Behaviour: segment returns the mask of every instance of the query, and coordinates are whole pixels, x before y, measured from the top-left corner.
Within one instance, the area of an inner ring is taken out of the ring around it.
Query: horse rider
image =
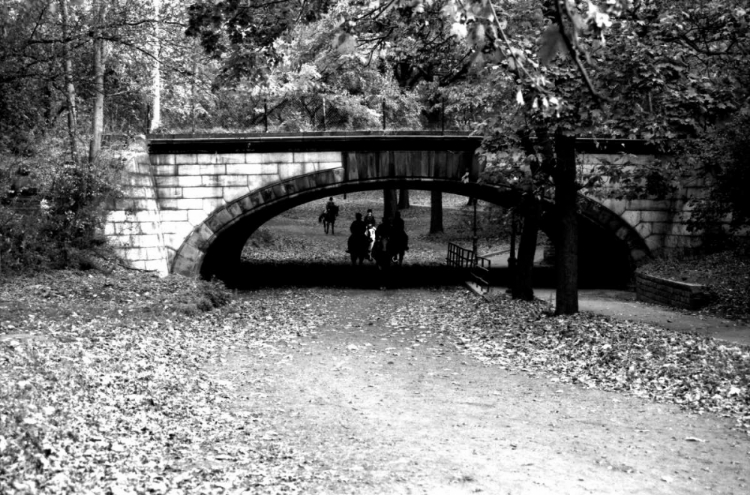
[[[355,215],[355,220],[351,223],[350,228],[350,233],[353,235],[360,235],[364,236],[365,234],[366,227],[365,223],[362,219],[362,214],[358,212]]]
[[[377,226],[377,222],[373,214],[372,209],[368,209],[366,215],[364,219],[364,221],[366,228],[374,227]]]
[[[408,251],[408,236],[405,231],[405,223],[401,216],[400,211],[396,211],[392,226],[392,236],[395,241],[402,247],[404,251]]]
[[[332,214],[337,217],[339,210],[339,209],[337,205],[335,203],[332,197],[331,196],[326,204],[325,209],[326,213]]]
[[[365,249],[369,242],[369,240],[366,235],[366,227],[365,223],[362,219],[362,215],[359,212],[355,214],[355,220],[350,224],[350,231],[351,235],[348,241],[348,248],[347,252],[351,253],[355,253],[361,249]]]

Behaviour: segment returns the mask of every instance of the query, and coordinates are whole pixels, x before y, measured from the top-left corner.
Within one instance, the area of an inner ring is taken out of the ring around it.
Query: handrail
[[[474,255],[473,251],[461,247],[453,243],[449,243],[448,246],[447,264],[452,267],[459,268],[471,268],[474,264]]]
[[[476,256],[472,250],[463,248],[453,243],[448,243],[447,265],[453,267],[468,270],[471,277],[485,292],[489,292],[490,284],[490,280],[491,259],[480,256]]]

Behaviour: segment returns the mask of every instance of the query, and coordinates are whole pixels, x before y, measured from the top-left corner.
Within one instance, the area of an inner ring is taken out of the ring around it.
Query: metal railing
[[[476,261],[470,272],[474,282],[482,288],[484,292],[489,292],[491,284],[490,281],[491,259],[485,257],[477,256]]]
[[[448,243],[448,249],[447,262],[448,266],[458,268],[472,268],[475,262],[473,250],[463,248],[453,243]]]
[[[476,255],[472,250],[463,248],[453,243],[448,244],[447,264],[451,267],[467,270],[472,281],[478,285],[483,292],[489,292],[491,284],[490,280],[491,260],[488,258]]]

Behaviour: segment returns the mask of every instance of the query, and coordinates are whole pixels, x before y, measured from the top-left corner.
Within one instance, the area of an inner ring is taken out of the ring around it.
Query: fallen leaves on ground
[[[471,305],[469,301],[454,302],[446,301],[446,310],[463,314],[455,334],[464,338],[465,348],[478,358],[510,369],[544,373],[563,383],[575,383],[585,387],[625,392],[657,401],[675,403],[698,413],[710,412],[733,418],[738,426],[750,433],[750,349],[746,346],[734,345],[706,337],[670,331],[646,324],[629,321],[619,321],[587,313],[561,317],[550,316],[550,307],[542,301],[531,303],[516,301],[503,297],[487,303],[477,303],[470,309],[460,309]]]
[[[323,325],[351,325],[363,322],[343,321],[326,311],[327,298],[314,289],[278,289],[261,291],[231,301],[213,311],[187,315],[177,310],[145,312],[136,317],[128,306],[147,308],[144,298],[155,304],[183,299],[196,290],[195,282],[178,277],[161,280],[148,276],[111,276],[65,273],[53,289],[60,296],[72,294],[63,305],[46,291],[28,291],[38,280],[1,286],[2,304],[14,307],[15,327],[3,326],[0,350],[0,492],[9,494],[54,493],[224,493],[231,491],[254,493],[302,493],[336,470],[321,471],[311,464],[309,453],[293,451],[273,431],[263,413],[272,410],[261,395],[244,397],[247,407],[240,411],[226,406],[235,395],[234,383],[216,379],[207,371],[221,365],[228,355],[248,348],[273,350],[276,342],[293,341]],[[629,393],[659,401],[674,402],[696,412],[712,412],[733,417],[744,429],[750,427],[750,352],[745,348],[629,322],[617,322],[588,315],[552,318],[543,302],[523,303],[503,299],[486,302],[459,288],[434,290],[422,303],[402,304],[396,293],[375,317],[396,328],[418,328],[419,332],[437,334],[450,346],[495,366],[537,374],[540,378]],[[99,291],[109,284],[120,291],[102,298]],[[44,310],[52,304],[60,313]]]
[[[224,304],[211,313],[196,309],[207,296],[204,284],[178,277],[161,280],[150,276],[121,273],[111,277],[63,272],[49,291],[29,288],[45,285],[43,276],[24,285],[21,280],[0,287],[0,303],[12,309],[13,320],[5,320],[0,328],[0,461],[0,494],[62,493],[221,493],[242,487],[256,493],[299,493],[304,480],[314,477],[278,442],[264,440],[263,417],[236,418],[222,409],[232,385],[212,380],[205,369],[239,346],[263,345],[306,328],[293,292],[274,300],[248,302],[228,301],[229,295],[213,288],[209,291]],[[200,301],[187,314],[181,305],[194,300]],[[236,445],[230,453],[226,445]]]

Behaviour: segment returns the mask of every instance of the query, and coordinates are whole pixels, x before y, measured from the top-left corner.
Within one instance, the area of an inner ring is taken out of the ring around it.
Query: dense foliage
[[[747,192],[750,185],[750,142],[747,138],[747,130],[750,125],[750,111],[746,110],[730,121],[715,128],[703,138],[692,144],[690,154],[695,160],[703,178],[713,184],[706,197],[697,199],[691,220],[694,228],[705,229],[721,242],[726,240],[722,226],[728,226],[730,231],[747,230],[750,225],[750,197]]]
[[[110,264],[112,257],[103,236],[108,204],[117,197],[121,162],[116,158],[103,156],[93,164],[75,164],[66,159],[61,149],[57,153],[43,158],[25,158],[15,162],[10,174],[0,176],[0,186],[9,192],[0,208],[0,273],[8,274],[67,267],[86,269],[95,267],[104,268]]]

